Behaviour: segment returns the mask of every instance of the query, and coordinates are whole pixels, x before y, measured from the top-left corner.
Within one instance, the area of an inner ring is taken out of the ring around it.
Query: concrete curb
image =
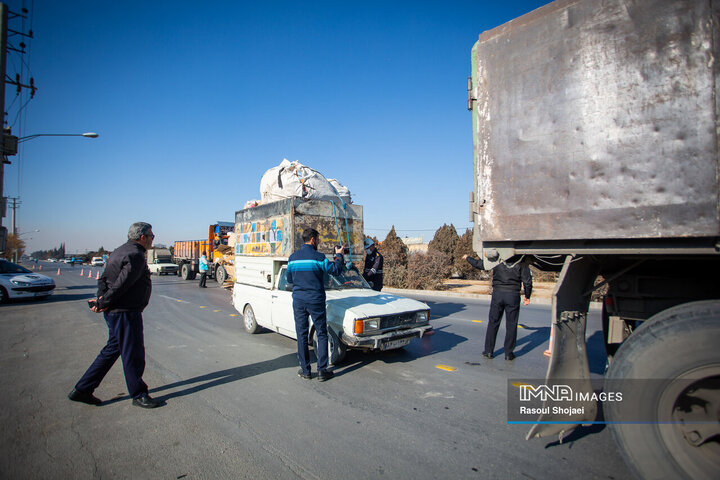
[[[399,295],[419,295],[458,298],[469,298],[490,301],[492,295],[444,291],[402,289],[387,287],[383,287],[382,291]],[[530,305],[552,305],[552,300],[547,298],[531,298],[531,302]],[[590,310],[600,310],[603,305],[599,302],[590,302]]]

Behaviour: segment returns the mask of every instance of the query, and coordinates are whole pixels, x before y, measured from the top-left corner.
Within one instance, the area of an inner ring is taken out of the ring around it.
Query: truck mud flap
[[[585,339],[587,316],[590,300],[590,292],[598,271],[598,265],[588,257],[567,256],[553,294],[551,315],[553,339],[552,352],[546,376],[546,385],[550,387],[571,382],[574,386],[579,387],[584,391],[592,391]],[[526,439],[558,435],[560,440],[567,434],[584,422],[595,420],[597,413],[597,403],[593,401],[566,402],[566,407],[575,407],[584,413],[572,416],[550,413],[541,415],[527,434]],[[547,406],[549,402],[544,402],[543,407]]]

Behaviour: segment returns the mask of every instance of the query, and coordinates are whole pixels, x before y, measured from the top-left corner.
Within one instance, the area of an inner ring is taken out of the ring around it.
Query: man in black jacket
[[[150,223],[138,222],[129,227],[128,242],[116,249],[110,256],[104,271],[98,282],[98,298],[89,301],[92,312],[103,312],[109,331],[109,337],[107,343],[69,395],[70,400],[95,405],[103,403],[92,394],[118,358],[121,357],[127,386],[134,405],[144,408],[155,408],[162,404],[148,395],[148,388],[142,379],[145,366],[145,357],[142,312],[149,302],[152,287],[150,274],[146,260],[146,250],[152,246],[154,236]]]
[[[492,292],[488,323],[485,340],[485,348],[482,355],[489,359],[493,358],[493,353],[496,339],[502,316],[504,311],[506,318],[506,332],[504,346],[505,360],[512,360],[516,357],[513,352],[516,344],[518,319],[520,307],[520,295],[521,283],[524,289],[524,306],[529,304],[532,291],[532,275],[527,263],[523,262],[521,257],[513,257],[493,268]],[[463,257],[475,268],[482,269],[484,264],[479,260],[464,255]]]

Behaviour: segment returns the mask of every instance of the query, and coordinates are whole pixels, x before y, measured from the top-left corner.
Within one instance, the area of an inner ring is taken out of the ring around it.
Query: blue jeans
[[[326,310],[325,303],[309,303],[294,296],[293,299],[293,308],[297,339],[298,357],[301,368],[304,374],[310,374],[310,366],[308,342],[309,323],[308,316],[312,317],[317,341],[318,349],[316,353],[317,359],[317,366],[318,372],[326,371],[328,364],[328,343],[326,319]]]
[[[75,390],[91,393],[98,387],[117,359],[121,356],[128,392],[133,399],[148,393],[148,388],[142,379],[145,366],[145,357],[142,312],[113,312],[103,314],[109,329],[108,341],[89,368],[75,386]]]

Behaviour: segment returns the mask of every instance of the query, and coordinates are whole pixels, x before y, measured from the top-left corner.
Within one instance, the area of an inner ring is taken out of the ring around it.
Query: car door
[[[278,275],[275,288],[271,291],[271,318],[272,326],[277,332],[295,339],[296,337],[294,318],[292,304],[292,284],[287,282],[286,273],[286,266],[283,266]]]

